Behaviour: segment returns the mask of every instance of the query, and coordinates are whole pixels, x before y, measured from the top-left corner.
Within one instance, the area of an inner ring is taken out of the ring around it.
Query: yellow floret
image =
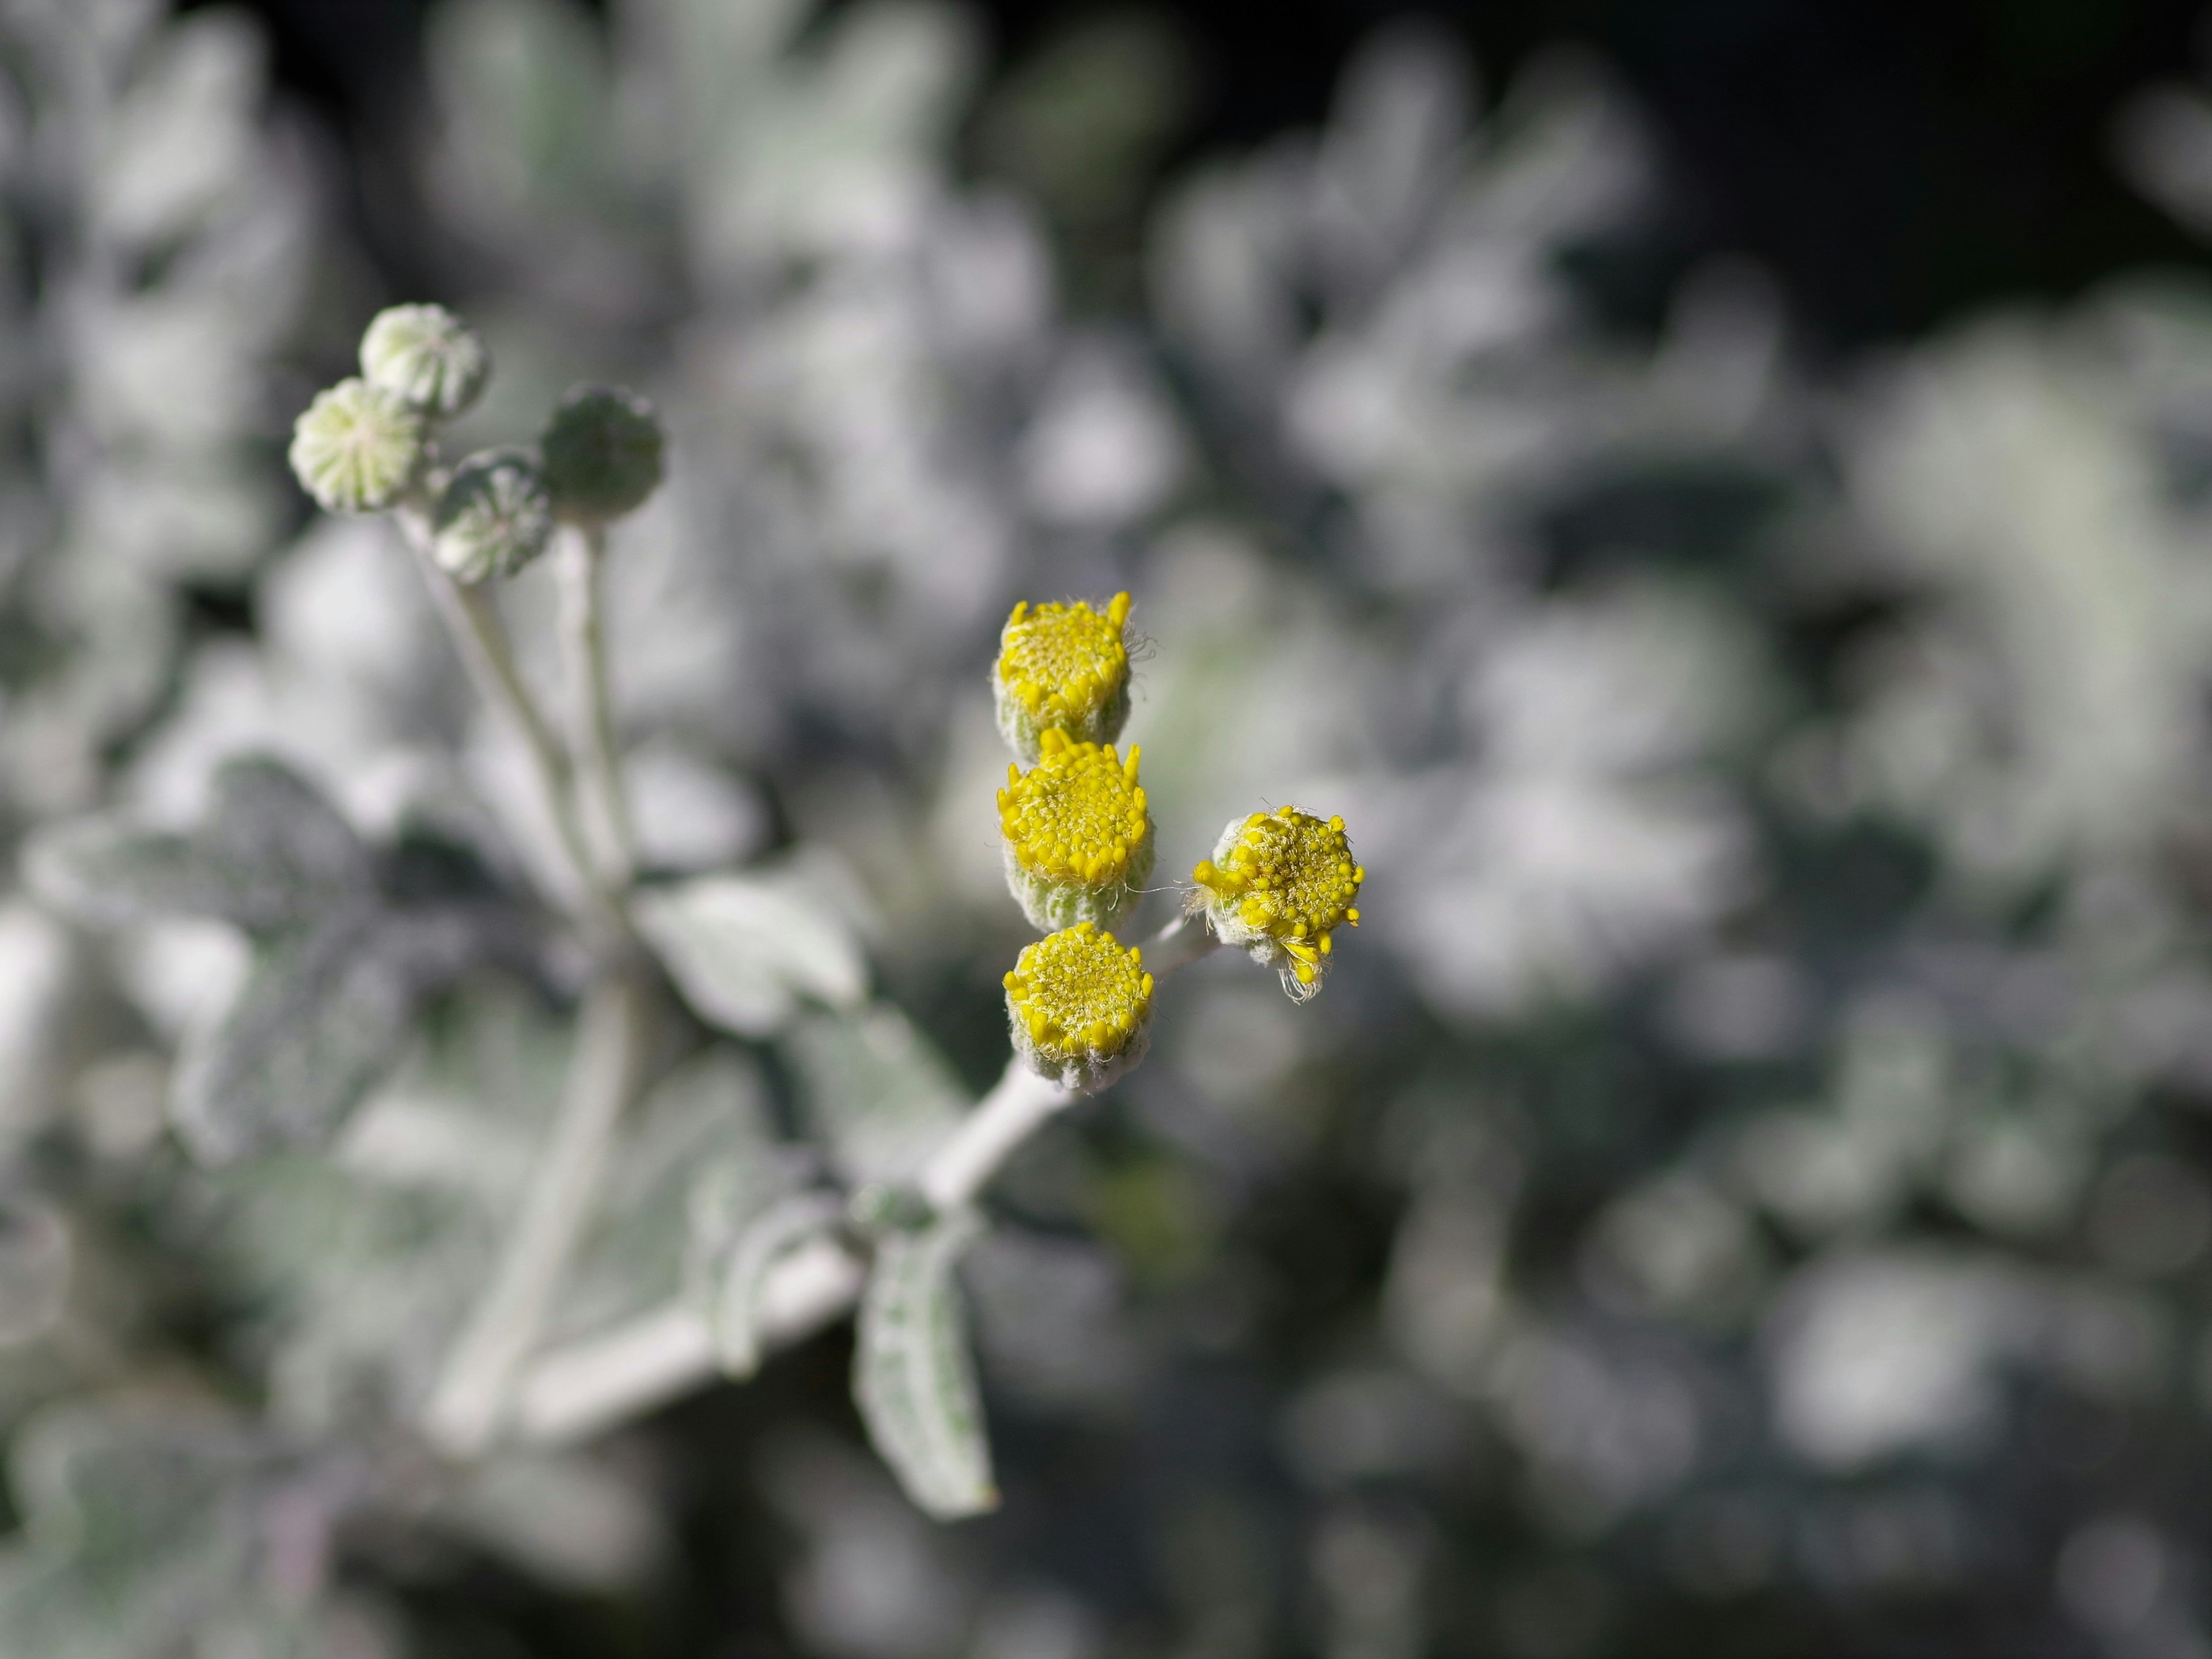
[[[1127,714],[1129,659],[1127,627],[1131,596],[1122,592],[1101,609],[1080,601],[1016,604],[1005,627],[992,678],[1001,730],[1024,758],[1035,760],[1042,732],[1060,727],[1079,740],[1104,743],[1116,738]]]
[[[1288,805],[1274,812],[1255,813],[1226,830],[1212,859],[1201,860],[1194,871],[1194,908],[1203,908],[1219,938],[1284,972],[1285,987],[1300,998],[1312,993],[1333,950],[1332,933],[1340,926],[1358,927],[1360,914],[1354,905],[1364,871],[1352,860],[1341,817],[1323,820]]]
[[[1039,763],[1025,774],[1010,765],[1008,787],[998,793],[1002,832],[1012,854],[1026,872],[1097,886],[1121,883],[1149,848],[1152,834],[1145,792],[1138,783],[1139,750],[1133,747],[1125,761],[1112,745],[1073,742],[1057,726],[1042,734]]]
[[[1085,921],[1025,946],[1004,982],[1015,1043],[1036,1069],[1072,1088],[1086,1091],[1103,1086],[1140,1058],[1148,1039],[1154,981],[1144,969],[1139,947],[1121,947],[1113,934]]]

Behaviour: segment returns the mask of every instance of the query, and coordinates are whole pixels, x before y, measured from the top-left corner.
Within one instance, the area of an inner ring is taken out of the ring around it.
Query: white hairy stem
[[[569,1443],[588,1437],[709,1381],[717,1372],[715,1342],[706,1315],[687,1302],[676,1302],[544,1356],[528,1369],[519,1385],[511,1426],[519,1439],[542,1443]],[[1077,1096],[1031,1072],[1018,1057],[921,1170],[915,1184],[936,1208],[948,1210],[972,1201],[1017,1149]],[[767,1274],[760,1293],[758,1339],[763,1352],[789,1345],[823,1328],[855,1305],[866,1280],[866,1263],[847,1245],[825,1235],[784,1255]],[[1211,952],[1217,944],[1200,922],[1180,918],[1162,930],[1146,948],[1146,963],[1157,982]]]
[[[565,528],[559,533],[556,569],[560,597],[560,633],[568,681],[570,752],[574,755],[580,803],[586,822],[597,830],[600,874],[607,887],[618,893],[629,886],[635,869],[635,835],[619,770],[604,620],[601,574],[605,550],[605,530],[595,526],[587,529]]]
[[[489,1285],[447,1360],[424,1413],[423,1429],[441,1451],[456,1457],[473,1457],[488,1449],[507,1425],[517,1376],[538,1345],[545,1320],[594,1208],[616,1125],[642,1084],[649,1048],[653,994],[638,974],[617,970],[601,976],[586,993],[561,1112],[526,1188],[523,1205]]]
[[[608,940],[627,940],[631,932],[623,913],[601,879],[574,808],[571,762],[516,666],[498,611],[486,592],[457,583],[430,555],[428,523],[421,511],[409,508],[396,514],[441,617],[482,699],[506,717],[526,744],[545,808],[579,888],[591,927]]]

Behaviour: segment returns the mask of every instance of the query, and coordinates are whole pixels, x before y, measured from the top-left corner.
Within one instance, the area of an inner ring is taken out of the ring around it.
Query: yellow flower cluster
[[[1058,727],[1075,740],[1105,744],[1117,737],[1127,714],[1129,659],[1127,625],[1132,602],[1127,592],[1116,594],[1102,611],[1082,601],[1016,604],[1005,626],[992,679],[1000,730],[1018,755],[1032,763],[1038,757],[1042,733]]]
[[[1025,773],[1010,763],[1008,786],[997,793],[1010,884],[1033,925],[1048,929],[1082,919],[1110,927],[1133,903],[1153,860],[1152,828],[1143,789],[1138,782],[1139,751],[1133,746],[1124,761],[1111,744],[1073,742],[1056,726],[1042,733],[1038,765]]]
[[[1244,949],[1255,959],[1280,969],[1294,996],[1311,994],[1332,951],[1332,931],[1340,925],[1358,926],[1360,914],[1354,905],[1364,872],[1352,858],[1341,817],[1324,820],[1288,806],[1271,813],[1255,813],[1228,825],[1211,860],[1201,860],[1193,872],[1194,908],[1202,908],[1223,942]]]
[[[1032,1066],[1073,1089],[1087,1091],[1102,1087],[1139,1060],[1148,1040],[1154,977],[1144,970],[1140,947],[1121,947],[1111,933],[1083,921],[1024,947],[1013,970],[1003,976],[1015,1042]]]

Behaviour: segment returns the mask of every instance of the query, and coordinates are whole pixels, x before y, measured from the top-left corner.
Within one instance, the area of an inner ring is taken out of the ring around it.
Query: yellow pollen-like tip
[[[1006,982],[1012,1015],[1045,1057],[1054,1062],[1111,1058],[1146,1021],[1154,982],[1111,934],[1080,923],[1025,946]]]
[[[1103,736],[1093,721],[1123,696],[1128,672],[1127,650],[1122,635],[1130,603],[1125,592],[1100,609],[1081,601],[1017,604],[1004,629],[994,672],[1000,684],[1034,716],[1048,711],[1053,722]]]
[[[1224,836],[1224,845],[1193,871],[1193,882],[1206,891],[1207,904],[1224,939],[1291,963],[1301,985],[1311,986],[1324,957],[1334,954],[1331,931],[1340,924],[1357,926],[1359,912],[1352,905],[1364,874],[1351,858],[1341,816],[1322,819],[1287,805],[1276,811],[1252,814]]]
[[[1000,801],[1002,835],[1017,865],[1033,874],[1051,877],[1063,872],[1093,888],[1122,879],[1133,862],[1141,859],[1149,868],[1151,827],[1141,790],[1132,783],[1129,767],[1098,744],[1074,742],[1057,726],[1042,734],[1038,765],[1025,773],[1018,772]]]

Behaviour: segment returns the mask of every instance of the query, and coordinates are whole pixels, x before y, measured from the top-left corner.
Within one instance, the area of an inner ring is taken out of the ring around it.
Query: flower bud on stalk
[[[649,401],[624,389],[589,385],[575,386],[565,394],[549,418],[538,444],[556,515],[563,521],[593,527],[625,515],[643,503],[659,486],[664,476],[664,437],[658,416]]]
[[[1154,980],[1143,968],[1139,947],[1121,947],[1113,935],[1084,921],[1023,948],[1013,970],[1004,976],[1013,1045],[1030,1068],[1075,1092],[1091,1093],[1103,1089],[1141,1060],[1149,1045]]]
[[[474,404],[490,378],[491,356],[480,337],[451,312],[431,303],[392,307],[376,315],[363,337],[359,352],[362,372],[369,384],[398,397],[427,419],[442,421],[456,417]]]
[[[346,514],[375,513],[392,506],[415,480],[428,455],[422,418],[398,396],[358,379],[348,379],[319,394],[297,420],[288,459],[299,482],[326,511]]]
[[[1325,821],[1288,805],[1273,812],[1253,814],[1227,825],[1211,858],[1195,866],[1187,909],[1204,915],[1219,940],[1279,970],[1285,990],[1301,1002],[1315,994],[1332,957],[1332,933],[1339,925],[1358,926],[1361,915],[1354,906],[1364,870],[1352,860],[1341,817]]]
[[[999,792],[1005,868],[1009,887],[1032,926],[1047,932],[1085,921],[1107,929],[1116,926],[1139,902],[1156,856],[1152,825],[1139,778],[1139,750],[1133,746],[1124,761],[1111,744],[1074,743],[1058,727],[1042,735],[1038,765],[1026,773],[1010,764],[1008,787]]]
[[[1118,738],[1129,714],[1129,653],[1127,625],[1132,600],[1121,592],[1100,611],[1082,601],[1016,605],[1005,627],[992,678],[998,725],[1007,743],[1026,763],[1037,761],[1043,733],[1057,727],[1077,743],[1108,744]]]
[[[432,552],[438,564],[457,580],[468,585],[514,574],[545,550],[554,529],[551,497],[535,457],[526,450],[510,448],[477,453],[459,464],[438,502],[433,526]]]

